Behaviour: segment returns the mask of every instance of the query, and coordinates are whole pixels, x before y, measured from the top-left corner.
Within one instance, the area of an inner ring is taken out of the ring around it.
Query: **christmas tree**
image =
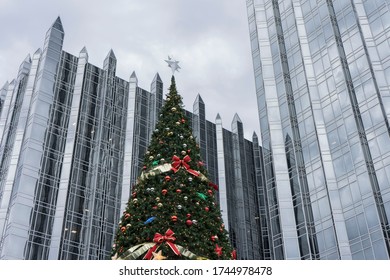
[[[208,179],[207,172],[201,159],[199,146],[193,136],[182,106],[182,99],[176,89],[175,79],[172,75],[171,85],[150,143],[144,159],[144,164],[142,172],[132,190],[131,196],[121,219],[112,250],[112,259],[235,259],[235,252],[231,247],[221,216],[220,209],[215,198],[215,192],[219,188]]]

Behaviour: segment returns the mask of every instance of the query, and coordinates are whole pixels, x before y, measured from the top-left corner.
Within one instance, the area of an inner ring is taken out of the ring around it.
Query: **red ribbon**
[[[156,233],[152,241],[156,243],[151,249],[150,248],[144,257],[144,259],[150,260],[153,255],[153,252],[155,252],[161,244],[165,241],[166,243],[172,250],[176,255],[180,256],[181,254],[179,250],[173,242],[177,239],[173,236],[174,232],[170,229],[168,229],[165,234],[164,237],[161,233]]]
[[[172,158],[172,168],[171,168],[175,173],[182,167],[185,169],[191,174],[198,177],[199,176],[199,172],[192,170],[188,164],[191,160],[191,158],[187,155],[181,160],[178,156],[174,155]]]

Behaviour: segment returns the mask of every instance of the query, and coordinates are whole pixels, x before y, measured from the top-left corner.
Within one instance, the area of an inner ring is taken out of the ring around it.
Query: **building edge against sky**
[[[267,214],[270,220],[269,234],[271,259],[390,259],[390,140],[389,136],[390,100],[390,2],[381,0],[356,0],[352,1],[330,0],[284,1],[272,0],[246,0],[262,142],[264,162],[265,191],[268,197]]]
[[[159,114],[158,109],[163,105],[163,83],[157,73],[151,84],[150,92],[138,87],[138,79],[134,71],[127,82],[115,76],[116,62],[114,51],[110,50],[101,69],[89,63],[87,48],[82,49],[77,57],[62,50],[64,32],[61,20],[57,18],[46,34],[44,46],[22,62],[16,79],[4,85],[0,92],[0,259],[106,259],[110,253],[114,235],[120,215],[126,204],[133,184],[142,168],[142,160]],[[224,129],[219,114],[214,123],[205,119],[205,104],[199,94],[194,103],[193,113],[187,112],[211,177],[220,187],[219,198],[224,220],[233,244],[237,249],[239,259],[260,259],[269,258],[269,251],[267,221],[260,218],[265,217],[263,170],[261,155],[256,133],[251,141],[244,139],[243,125],[237,114],[232,123],[232,131]]]

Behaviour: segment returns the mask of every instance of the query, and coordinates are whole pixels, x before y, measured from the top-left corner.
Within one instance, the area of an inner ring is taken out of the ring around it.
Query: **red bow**
[[[223,248],[218,246],[217,244],[215,250],[215,251],[219,257],[222,256],[222,250]]]
[[[191,158],[187,155],[181,160],[178,156],[174,155],[172,158],[172,168],[171,168],[175,173],[180,169],[178,168],[183,167],[191,174],[198,177],[199,176],[199,172],[192,170],[188,164],[191,160]]]
[[[173,236],[174,232],[170,229],[168,229],[165,234],[164,237],[161,233],[156,233],[152,241],[156,243],[151,249],[150,248],[144,257],[144,259],[150,260],[153,254],[164,241],[166,242],[166,243],[172,250],[175,254],[180,256],[181,254],[179,250],[173,242],[177,239]]]

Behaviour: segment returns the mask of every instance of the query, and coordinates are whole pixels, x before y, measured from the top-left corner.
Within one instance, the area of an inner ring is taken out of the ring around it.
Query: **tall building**
[[[382,0],[246,0],[261,133],[261,143],[264,158],[266,206],[269,219],[269,244],[271,259],[390,259],[390,140],[389,136],[390,96],[390,2]]]
[[[57,18],[46,34],[44,46],[22,62],[16,79],[4,85],[0,93],[0,259],[105,259],[109,257],[117,224],[128,200],[131,188],[142,169],[142,162],[163,102],[163,83],[158,73],[153,80],[150,92],[139,87],[137,75],[133,72],[127,81],[116,76],[116,58],[113,50],[109,51],[101,69],[89,63],[87,49],[83,48],[77,57],[62,50],[64,31],[60,18]],[[231,132],[223,128],[221,117],[217,117],[215,124],[205,119],[205,105],[199,94],[194,104],[194,113],[187,112],[200,145],[211,179],[220,186],[219,198],[225,225],[241,259],[262,259],[260,220],[257,192],[262,183],[262,170],[258,142],[251,142],[243,138],[243,126],[237,115],[234,119]]]

